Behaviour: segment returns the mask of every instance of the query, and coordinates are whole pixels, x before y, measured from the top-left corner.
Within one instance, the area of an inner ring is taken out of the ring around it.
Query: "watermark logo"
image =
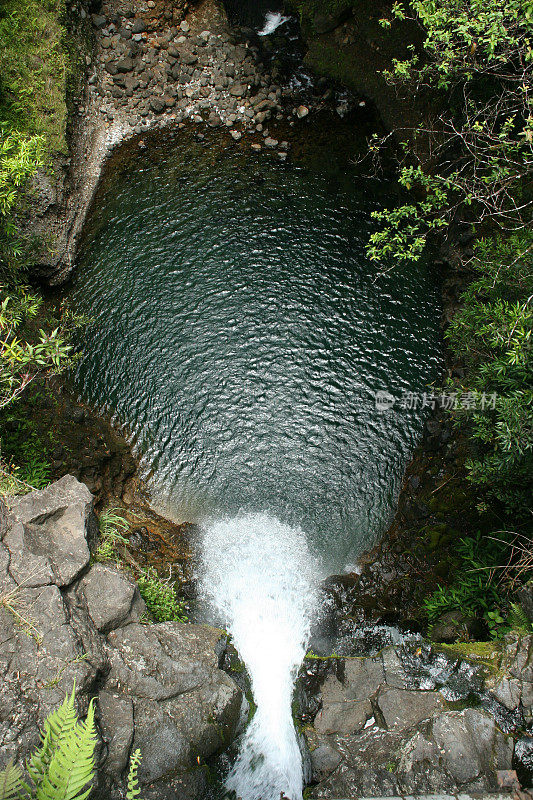
[[[396,399],[393,395],[386,391],[380,391],[375,394],[375,402],[376,408],[379,412],[390,410],[394,405]]]
[[[409,410],[429,408],[433,410],[438,409],[476,411],[496,408],[497,393],[482,393],[469,391],[465,392],[443,392],[438,394],[426,393],[404,392],[401,396],[396,396],[384,389],[375,393],[375,407],[378,412],[390,411],[396,404],[397,408]]]

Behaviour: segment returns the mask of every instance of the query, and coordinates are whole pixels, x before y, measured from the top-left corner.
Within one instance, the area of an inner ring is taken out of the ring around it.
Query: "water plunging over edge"
[[[304,657],[311,626],[318,612],[318,587],[320,576],[317,564],[310,554],[303,531],[288,526],[267,513],[254,513],[216,521],[202,527],[200,582],[205,599],[223,616],[236,647],[248,670],[257,711],[243,736],[238,757],[226,781],[226,788],[244,800],[278,800],[282,791],[292,800],[301,798],[303,787],[302,759],[292,718],[291,704],[294,678]]]

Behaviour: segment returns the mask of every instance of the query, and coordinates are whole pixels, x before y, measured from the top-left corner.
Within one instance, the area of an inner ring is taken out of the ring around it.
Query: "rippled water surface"
[[[406,462],[421,430],[422,411],[398,408],[382,413],[375,408],[375,391],[387,390],[398,397],[407,391],[422,392],[436,375],[438,359],[436,290],[422,268],[399,268],[379,278],[363,252],[371,224],[370,213],[382,203],[380,187],[355,177],[327,146],[283,165],[275,156],[244,156],[232,145],[222,145],[218,137],[202,143],[185,133],[174,145],[140,151],[121,163],[101,191],[82,250],[72,294],[73,305],[93,318],[83,335],[83,355],[75,377],[80,390],[92,402],[109,409],[132,431],[142,452],[156,502],[180,520],[263,512],[304,531],[312,551],[320,555],[325,572],[344,568],[373,540],[389,519]]]

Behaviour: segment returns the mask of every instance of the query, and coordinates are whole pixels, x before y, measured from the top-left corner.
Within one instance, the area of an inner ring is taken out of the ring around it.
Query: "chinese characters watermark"
[[[409,391],[404,393],[400,396],[396,396],[387,391],[378,391],[375,395],[375,406],[377,411],[388,411],[394,407],[408,410],[429,408],[434,409],[483,411],[487,409],[495,409],[497,393],[482,393],[470,391],[462,392],[418,393]]]

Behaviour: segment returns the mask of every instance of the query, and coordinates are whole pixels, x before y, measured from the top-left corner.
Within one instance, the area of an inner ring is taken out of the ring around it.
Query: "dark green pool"
[[[397,408],[383,413],[375,408],[375,392],[386,389],[398,398],[406,391],[423,392],[438,373],[438,303],[436,289],[422,266],[398,268],[380,277],[364,255],[364,244],[371,228],[370,212],[383,202],[383,187],[358,177],[333,146],[317,146],[284,164],[274,155],[253,156],[213,133],[211,141],[198,141],[185,131],[171,144],[140,150],[122,161],[102,188],[84,242],[71,295],[74,306],[94,320],[83,333],[83,354],[75,378],[81,393],[128,425],[142,453],[156,505],[186,520],[245,511],[265,511],[292,525],[302,526],[327,571],[344,567],[376,536],[389,519],[405,466],[422,427],[422,411]]]

